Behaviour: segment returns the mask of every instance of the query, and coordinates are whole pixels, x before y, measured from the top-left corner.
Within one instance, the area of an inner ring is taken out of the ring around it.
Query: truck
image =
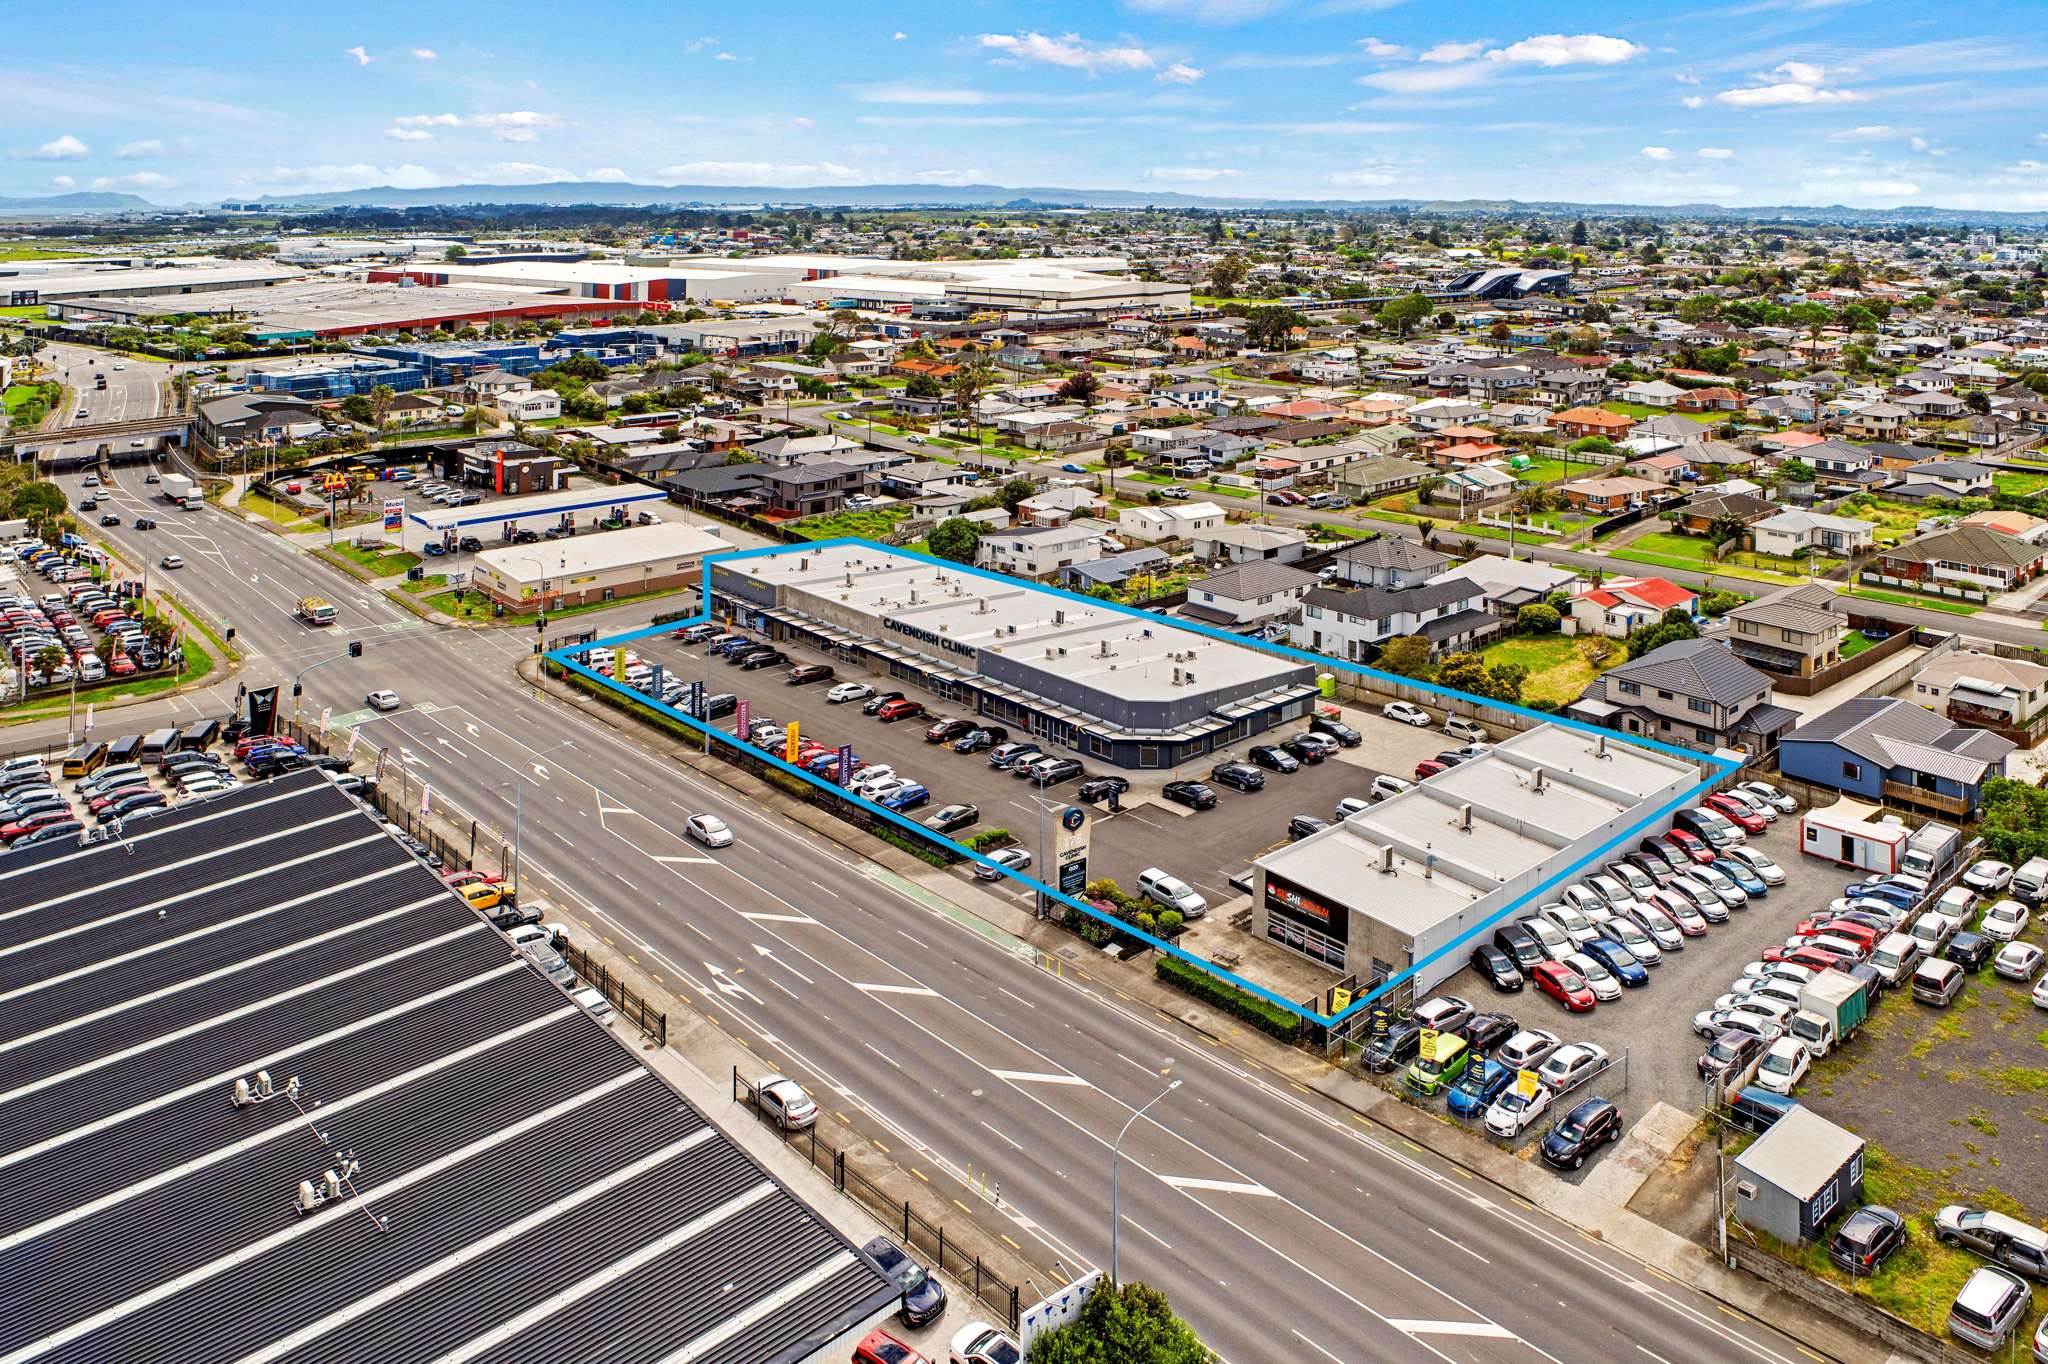
[[[333,624],[336,618],[336,611],[333,605],[323,598],[315,596],[308,596],[297,599],[294,613],[308,625],[325,626]]]
[[[1841,971],[1831,969],[1822,972],[1801,988],[1800,1009],[1788,1019],[1787,1034],[1798,1040],[1816,1060],[1827,1055],[1850,1036],[1867,1019],[1869,1006],[1867,987],[1864,981]]]
[[[1909,835],[1898,869],[1926,879],[1931,885],[1946,879],[1960,858],[1963,845],[1962,833],[1955,827],[1931,821],[1923,824]]]
[[[1881,819],[1879,807],[1845,798],[1829,806],[1810,810],[1800,820],[1800,848],[1805,854],[1823,858],[1845,867],[1859,868],[1882,876],[1901,870],[1901,860],[1910,834],[1902,825]]]
[[[194,480],[186,476],[174,474],[166,474],[161,477],[160,493],[166,499],[174,503],[181,503],[198,492]]]

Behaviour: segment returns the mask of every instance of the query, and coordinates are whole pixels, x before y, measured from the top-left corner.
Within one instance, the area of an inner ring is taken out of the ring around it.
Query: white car
[[[402,705],[402,701],[397,692],[387,689],[381,689],[367,693],[366,702],[373,709],[384,712],[394,711]]]
[[[1730,992],[1715,999],[1714,1010],[1739,1007],[1752,1000],[1772,1000],[1798,1008],[1800,990],[1788,982],[1742,977],[1731,984]]]
[[[1662,960],[1662,953],[1658,946],[1633,919],[1625,917],[1628,911],[1624,909],[1606,924],[1603,930],[1607,937],[1621,946],[1644,967],[1658,966]]]
[[[2000,976],[2023,983],[2032,979],[2040,967],[2044,956],[2043,949],[2031,943],[2011,942],[2001,949],[1993,960],[1993,969]]]
[[[1581,946],[1599,936],[1599,931],[1580,911],[1565,903],[1552,903],[1539,907],[1538,914],[1563,934],[1568,941],[1567,956],[1574,947]],[[1546,951],[1550,943],[1545,938]]]
[[[1532,1096],[1525,1098],[1513,1087],[1502,1092],[1485,1111],[1484,1122],[1488,1131],[1497,1136],[1509,1138],[1518,1136],[1547,1111],[1553,1097],[1548,1087],[1538,1084]]]
[[[729,846],[734,842],[734,837],[729,827],[719,818],[709,815],[694,815],[685,821],[685,832],[692,839],[710,848],[721,848]]]
[[[1661,951],[1674,952],[1684,949],[1683,936],[1673,921],[1655,904],[1637,901],[1627,913],[1629,920],[1652,940]]]
[[[965,1326],[953,1336],[950,1342],[948,1364],[1021,1364],[1025,1357],[1024,1349],[1011,1337],[997,1327],[984,1323],[976,1322]]]
[[[1993,895],[2003,890],[2010,884],[2014,869],[2008,864],[1992,859],[1985,859],[1972,864],[1960,878],[1963,884],[1984,895]]]
[[[2017,900],[2001,899],[1984,912],[1978,930],[1985,937],[2002,942],[2014,942],[2026,929],[2030,919],[2029,910]]]
[[[990,861],[998,865],[993,866],[977,862],[974,867],[974,874],[979,880],[992,881],[1002,878],[1007,872],[1022,871],[1031,865],[1032,857],[1029,851],[1020,847],[1010,847],[988,854]]]
[[[1754,780],[1746,782],[1739,783],[1736,789],[1760,797],[1772,805],[1782,814],[1793,814],[1798,808],[1796,802],[1783,790],[1768,782]]]
[[[1784,870],[1768,856],[1749,846],[1742,846],[1722,851],[1723,855],[1746,866],[1768,887],[1782,886],[1786,879]]]
[[[1413,726],[1426,728],[1433,726],[1433,721],[1426,710],[1409,702],[1401,701],[1392,701],[1382,706],[1381,713],[1384,717]]]
[[[761,1078],[756,1087],[756,1099],[763,1113],[784,1129],[800,1129],[812,1127],[819,1116],[816,1104],[795,1081],[779,1074],[771,1074]]]
[[[2044,974],[2041,978],[2037,980],[2031,993],[2031,1001],[2037,1008],[2048,1009],[2048,974]]]
[[[838,704],[869,698],[874,694],[874,690],[869,684],[858,682],[844,682],[833,687],[826,694],[826,699],[829,703]]]
[[[1770,1044],[1759,1064],[1755,1079],[1760,1086],[1782,1095],[1789,1095],[1810,1068],[1811,1056],[1805,1045],[1796,1038],[1782,1037]]]
[[[1545,1086],[1557,1092],[1562,1092],[1600,1071],[1608,1063],[1608,1054],[1604,1048],[1589,1043],[1567,1045],[1558,1049],[1539,1068],[1538,1075]]]
[[[896,774],[891,766],[877,764],[864,768],[854,774],[848,784],[849,789],[859,793],[866,787],[894,778]]]

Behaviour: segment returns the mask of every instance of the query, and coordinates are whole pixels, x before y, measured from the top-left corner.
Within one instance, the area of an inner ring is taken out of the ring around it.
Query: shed
[[[1837,1212],[1862,1198],[1865,1140],[1802,1106],[1796,1106],[1736,1158],[1735,1215],[1746,1224],[1789,1244],[1819,1239],[1821,1231]]]

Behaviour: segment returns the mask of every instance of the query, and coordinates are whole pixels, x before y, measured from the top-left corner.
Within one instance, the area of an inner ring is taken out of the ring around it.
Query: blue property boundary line
[[[545,653],[542,657],[622,696],[743,751],[921,837],[944,844],[963,857],[998,870],[1004,876],[1282,1008],[1308,1022],[1326,1027],[1348,1020],[1425,967],[1466,945],[1556,886],[1566,882],[1680,808],[1704,796],[1741,764],[1568,718],[1486,698],[1272,642],[1254,640],[1214,627],[1160,616],[1144,610],[855,537],[838,537],[809,543],[732,551],[705,557],[697,613]],[[1422,689],[1444,698],[1522,715],[1540,723],[1560,725],[1611,741],[1628,743],[1715,769],[1702,782],[1450,942],[1392,976],[1336,1014],[1322,1014],[1055,889],[1035,877],[1018,873],[957,841],[750,744],[743,738],[602,675],[569,656],[589,649],[614,647],[700,623],[721,624],[711,615],[711,578],[714,565],[835,548],[857,547],[988,579],[1138,619],[1327,669]]]

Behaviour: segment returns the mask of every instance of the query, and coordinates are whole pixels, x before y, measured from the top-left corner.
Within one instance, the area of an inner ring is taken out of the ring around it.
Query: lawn
[[[1636,550],[1663,558],[1686,561],[1687,565],[1704,568],[1711,556],[1712,543],[1702,537],[1688,536],[1670,532],[1652,532],[1630,540],[1624,548]]]
[[[299,510],[252,491],[245,491],[237,505],[250,510],[279,526],[294,529],[307,523],[308,518]]]
[[[814,540],[821,540],[849,536],[879,541],[886,541],[898,524],[912,514],[912,509],[906,506],[893,506],[863,511],[845,511],[804,518],[788,525],[792,532]]]
[[[1559,635],[1508,638],[1482,650],[1482,657],[1488,665],[1517,664],[1530,669],[1523,686],[1523,703],[1546,699],[1562,705],[1576,700],[1600,670],[1626,658],[1626,653],[1603,640],[1572,638]],[[1588,647],[1605,645],[1608,656],[1603,664],[1596,667],[1587,656],[1595,649]]]
[[[349,543],[338,543],[328,552],[364,570],[373,577],[386,577],[401,573],[421,562],[420,556],[404,550],[381,552],[363,549]]]
[[[1613,401],[1602,404],[1605,410],[1641,419],[1646,419],[1664,416],[1679,416],[1704,424],[1716,424],[1733,414],[1684,413],[1671,410],[1654,408],[1643,404]]]
[[[464,592],[459,602],[456,591],[443,591],[422,597],[422,603],[430,609],[459,620],[488,621],[493,619],[493,604],[488,597],[476,592]]]
[[[1780,585],[1796,585],[1804,582],[1805,578],[1740,566],[1731,561],[1713,562],[1637,550],[1631,547],[1608,552],[1610,558],[1662,568],[1700,572],[1722,577]]]
[[[1896,543],[1917,533],[1918,522],[1927,514],[1923,509],[1865,495],[1854,498],[1843,505],[1840,514],[1873,522],[1875,526],[1874,537],[1879,544]]]
[[[2048,488],[2048,472],[2038,473],[1999,472],[1994,474],[1994,485],[1997,492],[2015,496],[2028,496]]]
[[[31,429],[39,425],[49,412],[52,400],[57,392],[57,386],[50,384],[17,384],[8,386],[1,395],[10,424],[21,429]]]
[[[1580,473],[1590,473],[1603,466],[1592,463],[1580,463],[1548,458],[1532,458],[1526,465],[1513,471],[1522,481],[1534,483],[1549,483],[1559,481]]]
[[[1510,533],[1504,527],[1462,523],[1439,517],[1424,517],[1388,510],[1378,506],[1366,506],[1354,509],[1355,514],[1372,519],[1415,525],[1426,519],[1431,522],[1438,546],[1454,545],[1463,539],[1507,541]],[[1517,530],[1514,538],[1521,544],[1548,542],[1552,537],[1543,533]]]
[[[1842,595],[1907,607],[1917,607],[1960,615],[1973,615],[1983,608],[1976,605],[1937,597],[1864,588],[1849,588],[1840,590]]]
[[[1840,653],[1841,658],[1845,661],[1852,658],[1873,647],[1875,643],[1858,631],[1853,631],[1845,634]]]
[[[216,662],[213,655],[189,634],[184,637],[185,668],[176,676],[159,676],[93,687],[83,698],[99,705],[111,700],[148,696],[168,691],[184,684],[201,681],[212,672]],[[38,698],[26,704],[0,711],[0,724],[12,724],[64,714],[70,703],[68,695],[61,700]]]

